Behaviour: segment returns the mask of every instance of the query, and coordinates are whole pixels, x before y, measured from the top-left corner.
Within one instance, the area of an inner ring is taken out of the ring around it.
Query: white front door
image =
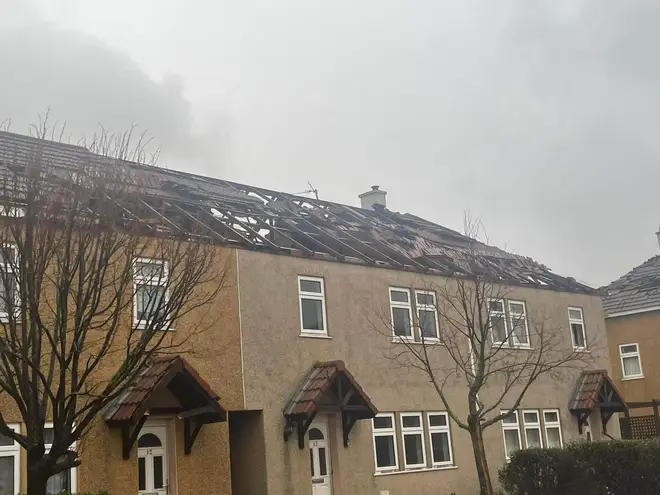
[[[166,426],[145,426],[141,429],[138,441],[138,495],[167,495],[168,491],[166,441]]]
[[[308,430],[309,453],[312,488],[312,495],[332,495],[331,480],[330,450],[327,423],[325,420],[312,423]]]

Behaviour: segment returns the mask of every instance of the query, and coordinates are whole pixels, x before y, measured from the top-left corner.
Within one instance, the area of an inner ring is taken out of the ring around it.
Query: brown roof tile
[[[599,402],[599,395],[606,386],[615,392],[617,401],[618,399],[625,407],[625,403],[608,374],[606,370],[589,370],[583,372],[578,379],[574,393],[569,403],[569,410],[574,411],[590,411],[594,409]]]

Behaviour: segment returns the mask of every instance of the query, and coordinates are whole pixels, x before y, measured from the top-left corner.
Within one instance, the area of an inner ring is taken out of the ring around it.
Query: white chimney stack
[[[659,247],[660,245],[660,227],[659,229],[656,233],[656,234],[658,241]]]
[[[371,190],[361,194],[358,196],[361,201],[361,207],[364,209],[381,210],[386,207],[386,191],[380,190],[378,185],[371,186]]]

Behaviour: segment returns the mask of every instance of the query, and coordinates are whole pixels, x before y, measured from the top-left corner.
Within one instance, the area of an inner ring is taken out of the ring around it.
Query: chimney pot
[[[373,185],[369,191],[363,193],[358,196],[361,202],[361,207],[364,209],[370,209],[376,211],[383,211],[386,207],[386,196],[387,192],[380,189],[378,185]]]

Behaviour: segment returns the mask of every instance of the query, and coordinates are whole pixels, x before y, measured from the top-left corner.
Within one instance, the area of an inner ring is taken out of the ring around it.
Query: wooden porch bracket
[[[184,417],[184,455],[190,455],[192,448],[197,437],[204,423],[198,419],[196,420],[192,417]]]
[[[349,436],[350,432],[354,426],[358,419],[358,418],[353,415],[350,415],[348,412],[344,411],[342,413],[342,423],[343,439],[343,443],[344,447],[348,447],[350,442],[349,441]]]
[[[122,433],[122,455],[123,459],[129,459],[132,448],[135,443],[144,424],[148,416],[144,414],[131,429],[131,423],[127,422],[122,425],[121,429]]]

